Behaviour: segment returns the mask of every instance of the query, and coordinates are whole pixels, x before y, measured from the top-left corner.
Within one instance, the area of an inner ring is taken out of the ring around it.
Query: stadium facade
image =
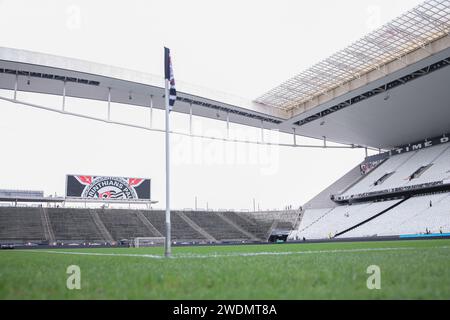
[[[174,215],[180,222],[177,239],[181,241],[266,241],[271,235],[289,230],[289,240],[365,237],[443,236],[450,233],[450,92],[450,2],[445,0],[428,0],[347,47],[252,101],[248,101],[228,95],[178,82],[178,98],[173,111],[222,121],[228,125],[234,123],[293,134],[293,147],[297,147],[296,136],[302,136],[320,139],[327,148],[327,142],[335,142],[343,146],[378,149],[381,153],[366,158],[356,167],[286,218],[259,219],[255,216],[180,212]],[[164,109],[164,79],[143,73],[79,60],[8,48],[0,48],[0,88],[12,91],[14,97],[0,99],[60,113],[113,123],[109,110],[112,102],[157,109]],[[32,226],[41,225],[40,240],[118,240],[123,237],[160,236],[158,212],[123,212],[71,211],[61,208],[59,213],[46,209],[34,210],[34,220],[9,208],[1,211],[1,240],[23,237],[10,230],[32,230]],[[108,108],[107,117],[101,119],[68,112],[65,108],[65,97],[103,101]],[[16,93],[20,91],[61,96],[61,108],[55,109],[19,100]],[[87,222],[85,228],[64,234],[77,220]],[[159,130],[149,127],[141,127],[148,130]]]

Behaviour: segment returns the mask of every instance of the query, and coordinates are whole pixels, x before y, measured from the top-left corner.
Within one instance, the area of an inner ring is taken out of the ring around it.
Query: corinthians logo
[[[138,196],[134,188],[140,185],[145,179],[133,178],[111,177],[80,176],[76,176],[76,178],[81,184],[85,185],[81,195],[82,198],[93,198],[109,200],[126,199],[138,199]]]

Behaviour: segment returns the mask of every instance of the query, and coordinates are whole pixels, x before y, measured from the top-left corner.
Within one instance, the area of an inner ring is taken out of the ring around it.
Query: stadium
[[[0,184],[0,263],[0,299],[400,299],[450,299],[450,84],[450,2],[446,0],[427,0],[348,46],[250,101],[177,82],[176,100],[170,113],[182,115],[191,123],[194,116],[210,119],[227,130],[224,138],[196,134],[190,126],[188,132],[178,132],[174,126],[166,134],[235,143],[301,148],[360,150],[366,152],[359,164],[301,206],[276,210],[251,210],[170,209],[170,235],[167,229],[167,208],[155,209],[164,199],[154,199],[151,177],[123,177],[67,172],[60,182],[65,185],[65,196],[48,196],[41,190],[8,189]],[[149,113],[165,110],[169,96],[162,77],[103,64],[19,49],[0,47],[0,104],[11,104],[118,127],[124,126],[151,133],[165,131],[151,125],[134,125],[111,118],[111,103],[138,107]],[[106,117],[82,114],[66,109],[66,102],[69,97],[105,105]],[[261,140],[253,141],[228,135],[229,127],[236,124],[261,130]],[[56,98],[60,105],[56,107],[21,98],[21,94],[40,94]],[[81,288],[69,288],[69,265],[81,268]],[[381,287],[370,288],[371,265],[381,270]],[[290,136],[291,142],[265,140],[267,130]],[[302,136],[316,140],[315,146],[297,143]],[[172,251],[170,258],[165,254],[165,241],[169,241]]]

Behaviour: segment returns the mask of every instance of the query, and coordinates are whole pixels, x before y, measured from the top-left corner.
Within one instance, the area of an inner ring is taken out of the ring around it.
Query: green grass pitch
[[[168,259],[162,258],[163,248],[113,248],[33,250],[0,250],[0,299],[450,299],[450,240],[437,240],[365,242],[342,243],[250,245],[194,247],[173,247],[173,258]],[[68,265],[78,265],[81,271],[81,289],[69,290],[66,286],[67,279],[70,275],[66,273]],[[381,289],[368,290],[366,283],[368,277],[367,268],[371,265],[379,266],[381,273]]]

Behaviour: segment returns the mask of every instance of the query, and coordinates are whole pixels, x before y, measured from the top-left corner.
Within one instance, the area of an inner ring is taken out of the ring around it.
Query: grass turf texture
[[[436,240],[301,244],[247,245],[235,246],[173,247],[173,259],[151,258],[143,255],[162,255],[164,248],[62,249],[51,250],[60,252],[85,253],[89,255],[44,252],[40,250],[0,250],[0,299],[450,299],[450,240]],[[69,265],[78,265],[81,269],[81,290],[67,290],[66,285],[67,276],[66,270]],[[367,267],[375,264],[381,268],[381,290],[367,290],[366,280],[370,275],[366,273]],[[268,251],[275,254],[260,254]],[[245,255],[256,253],[260,255]]]

